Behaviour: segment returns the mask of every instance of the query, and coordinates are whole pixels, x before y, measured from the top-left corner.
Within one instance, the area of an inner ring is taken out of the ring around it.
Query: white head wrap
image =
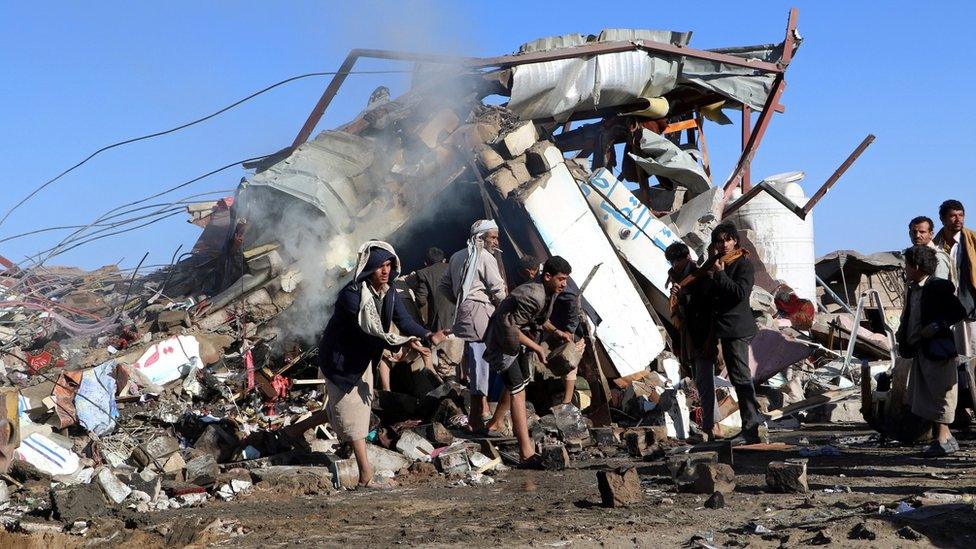
[[[469,295],[474,282],[477,271],[478,259],[478,255],[484,251],[483,242],[483,237],[486,232],[493,230],[498,230],[498,224],[493,220],[487,220],[483,219],[477,221],[471,226],[470,237],[468,241],[468,255],[465,262],[461,279],[462,283],[457,299],[457,306],[458,308],[468,295]]]

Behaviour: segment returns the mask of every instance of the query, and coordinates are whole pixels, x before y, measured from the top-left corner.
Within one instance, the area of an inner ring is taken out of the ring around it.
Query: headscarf
[[[376,240],[371,240],[362,245],[359,250],[356,270],[354,277],[354,283],[359,285],[360,302],[358,314],[358,324],[365,333],[381,339],[391,346],[398,346],[417,338],[403,336],[383,328],[382,318],[369,285],[369,277],[388,260],[392,260],[390,277],[391,281],[398,276],[400,262],[392,246],[388,243]]]
[[[498,230],[498,226],[496,222],[492,220],[478,220],[472,225],[467,248],[468,254],[463,268],[461,280],[462,284],[457,297],[457,307],[459,308],[461,304],[470,293],[477,273],[478,257],[480,253],[484,252],[483,236],[490,230]]]

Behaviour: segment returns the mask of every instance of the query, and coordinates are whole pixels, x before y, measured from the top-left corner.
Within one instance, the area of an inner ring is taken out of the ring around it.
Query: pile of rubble
[[[798,183],[800,172],[749,184],[749,165],[782,94],[786,68],[800,42],[792,12],[784,42],[774,45],[704,51],[687,47],[691,34],[607,28],[597,36],[567,35],[530,42],[508,57],[473,59],[355,51],[349,60],[371,55],[418,61],[413,88],[398,99],[379,87],[358,118],[307,140],[345,75],[338,75],[291,148],[244,167],[253,170],[231,198],[190,206],[191,221],[204,229],[191,254],[148,275],[3,264],[0,339],[2,362],[0,461],[3,519],[8,525],[45,512],[75,528],[112,508],[149,512],[238,497],[261,483],[287,483],[314,492],[355,486],[358,470],[324,419],[322,380],[315,360],[316,338],[362,242],[376,237],[393,243],[405,265],[419,267],[426,248],[461,249],[471,220],[487,216],[499,222],[508,270],[524,256],[567,258],[574,270],[590,335],[572,405],[560,403],[540,365],[531,396],[530,428],[549,469],[565,469],[573,459],[599,459],[619,452],[642,458],[674,455],[673,472],[679,486],[709,494],[730,491],[735,479],[722,451],[673,455],[674,448],[697,435],[698,394],[674,352],[664,248],[684,241],[697,259],[705,257],[709,232],[722,220],[734,220],[758,270],[750,302],[761,329],[751,345],[751,368],[774,426],[789,426],[799,415],[814,420],[859,420],[829,410],[847,410],[860,385],[893,370],[883,304],[851,308],[864,289],[844,265],[830,273],[814,263],[811,209],[836,180],[835,176],[807,201]],[[469,396],[459,377],[459,353],[435,353],[433,370],[417,356],[395,355],[390,387],[377,395],[368,447],[371,462],[391,476],[449,475],[460,484],[487,484],[517,456],[513,438],[477,439],[464,432]],[[753,128],[729,180],[713,184],[704,132],[706,121],[727,125],[734,110]],[[727,436],[740,430],[734,391],[717,377],[718,422]],[[633,471],[607,471],[600,478],[607,505],[628,501]],[[805,465],[787,461],[770,467],[770,484],[794,490],[804,483]],[[406,276],[397,287],[409,303],[413,295]]]

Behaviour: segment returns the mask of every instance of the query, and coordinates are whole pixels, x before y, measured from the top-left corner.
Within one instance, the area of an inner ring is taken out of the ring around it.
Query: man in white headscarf
[[[469,416],[469,424],[474,431],[491,433],[499,428],[508,408],[508,394],[503,395],[492,418],[488,418],[489,367],[483,357],[485,349],[483,341],[489,320],[497,304],[507,296],[507,288],[492,250],[498,246],[498,226],[493,220],[479,220],[472,225],[467,248],[461,250],[452,255],[448,268],[441,280],[440,287],[446,294],[452,297],[456,306],[453,333],[466,342],[465,356],[469,374],[469,387],[471,394],[471,412]]]
[[[321,338],[318,355],[321,369],[326,379],[327,407],[329,421],[342,442],[351,444],[360,472],[359,486],[377,488],[388,487],[388,482],[376,477],[367,457],[366,440],[369,430],[371,405],[373,397],[373,367],[378,364],[385,349],[397,349],[405,345],[419,352],[424,352],[424,344],[438,344],[446,337],[443,331],[434,333],[412,319],[396,291],[389,284],[399,274],[400,262],[392,247],[384,242],[373,240],[360,247],[356,270],[352,280],[339,292],[332,315]],[[399,334],[393,330],[393,326],[399,329]]]

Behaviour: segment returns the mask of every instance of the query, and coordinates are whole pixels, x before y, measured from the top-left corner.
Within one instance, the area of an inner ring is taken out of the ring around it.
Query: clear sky
[[[694,31],[691,46],[709,48],[782,41],[789,6],[798,5],[803,44],[789,70],[783,102],[787,113],[775,117],[754,163],[752,179],[785,171],[805,170],[804,190],[812,194],[868,132],[878,139],[814,211],[817,255],[843,248],[871,252],[906,246],[906,220],[921,213],[935,218],[940,201],[953,196],[976,210],[976,188],[968,171],[974,146],[971,92],[974,84],[969,39],[975,8],[967,2],[701,2],[676,4],[640,2],[456,2],[431,0],[390,2],[66,2],[32,3],[1,0],[0,15],[5,27],[0,36],[0,121],[0,156],[4,164],[0,208],[3,212],[43,182],[105,144],[178,125],[211,112],[276,81],[302,73],[336,70],[351,47],[370,47],[484,56],[513,52],[522,42],[549,35],[624,27]],[[106,152],[42,192],[0,226],[0,238],[44,227],[89,223],[103,212],[238,160],[273,152],[291,143],[328,80],[323,77],[302,80],[267,93],[213,120],[181,132]],[[141,229],[80,247],[51,262],[91,268],[119,261],[131,267],[148,251],[151,263],[166,263],[179,244],[188,249],[200,232],[179,215]],[[380,84],[402,93],[407,81],[400,75],[351,75],[318,130],[349,120],[364,107],[370,91]],[[737,157],[739,127],[706,126],[716,181],[724,181]],[[61,240],[63,230],[0,243],[0,253],[16,262]],[[163,203],[193,194],[234,188],[244,172],[235,167],[167,196]],[[358,69],[379,70],[409,68],[402,63],[362,62]]]

